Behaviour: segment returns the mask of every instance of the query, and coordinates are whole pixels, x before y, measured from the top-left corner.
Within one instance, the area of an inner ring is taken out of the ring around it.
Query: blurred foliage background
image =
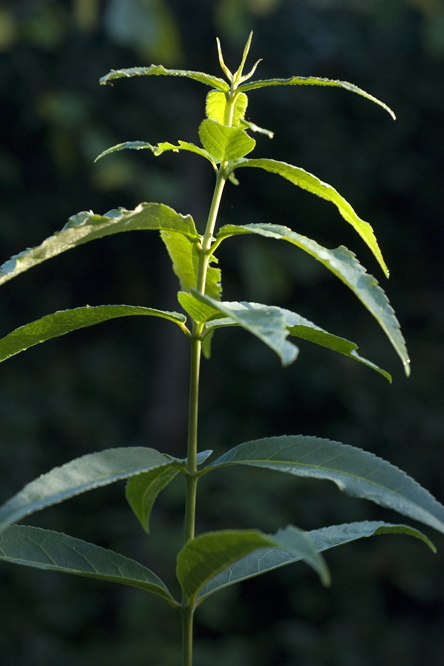
[[[367,368],[301,342],[299,360],[284,371],[273,353],[240,331],[222,331],[214,338],[212,359],[203,366],[201,445],[219,452],[258,436],[300,433],[323,436],[365,448],[407,471],[443,502],[444,384],[444,322],[442,196],[444,137],[444,0],[12,0],[0,2],[0,246],[3,259],[43,240],[81,209],[102,213],[122,205],[131,209],[142,200],[166,202],[182,213],[191,213],[202,229],[213,186],[213,170],[195,155],[120,153],[92,163],[100,151],[123,140],[196,141],[207,89],[192,81],[141,77],[99,89],[98,79],[112,68],[159,64],[220,74],[214,38],[220,36],[227,65],[236,68],[249,30],[255,30],[250,60],[263,59],[258,71],[260,78],[314,75],[351,81],[389,104],[398,115],[395,123],[378,107],[345,91],[302,87],[252,91],[248,118],[276,132],[274,140],[258,136],[256,154],[297,164],[334,186],[374,228],[392,275],[387,284],[365,246],[330,205],[268,174],[242,172],[240,187],[229,187],[221,212],[221,223],[270,222],[287,225],[331,247],[344,243],[381,282],[399,317],[413,362],[409,381],[375,321],[340,283],[299,251],[254,237],[228,240],[219,249],[226,300],[253,300],[291,308],[326,329],[359,343],[361,353],[393,373],[393,386]],[[298,564],[223,592],[206,602],[197,613],[196,666],[272,666],[411,666],[444,664],[444,538],[434,535],[438,556],[404,537],[379,537],[327,553],[333,576],[332,589],[324,590],[309,569]],[[5,363],[0,369],[0,501],[4,501],[34,477],[79,455],[113,446],[147,445],[178,456],[185,456],[187,343],[167,321],[114,321],[49,342]],[[101,665],[174,666],[179,662],[179,618],[161,601],[142,592],[55,574],[0,565],[0,650],[3,666]],[[55,259],[6,284],[0,291],[0,335],[57,309],[116,302],[176,310],[177,283],[157,235],[134,233],[103,239]],[[310,529],[348,520],[399,518],[373,505],[341,496],[333,484],[297,480],[251,470],[230,470],[203,478],[198,530],[256,526],[267,531],[292,523]],[[32,524],[60,530],[142,560],[174,587],[172,549],[180,548],[183,487],[180,478],[159,496],[148,541],[125,505],[123,484],[91,493],[32,517]]]

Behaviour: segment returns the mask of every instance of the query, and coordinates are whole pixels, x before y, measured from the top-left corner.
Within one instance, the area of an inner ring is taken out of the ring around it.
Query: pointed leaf
[[[302,558],[280,549],[272,548],[268,548],[255,551],[242,558],[210,580],[200,591],[197,599],[201,601],[214,592],[228,586],[298,561]],[[419,531],[404,525],[397,525],[376,521],[365,521],[332,526],[311,531],[306,533],[315,548],[319,552],[363,538],[381,534],[406,534],[417,538],[423,541],[436,553],[435,547],[428,538]]]
[[[184,292],[178,292],[178,301],[184,309],[197,323],[201,323],[211,318],[216,316],[220,317],[221,312],[210,303],[204,302],[195,297],[193,294]],[[222,321],[227,322],[225,325],[238,325],[232,319],[227,317]],[[219,318],[217,321],[221,321]]]
[[[202,83],[218,90],[225,91],[229,91],[229,84],[222,79],[205,73],[186,70],[165,69],[163,66],[152,65],[149,67],[135,67],[126,69],[112,70],[106,75],[100,79],[100,84],[104,85],[113,80],[119,78],[128,78],[136,76],[152,75],[159,76],[185,77]]]
[[[91,326],[112,319],[135,315],[148,315],[167,319],[179,325],[183,331],[188,332],[184,323],[187,319],[180,313],[164,311],[142,307],[123,305],[106,305],[93,307],[89,306],[57,312],[18,328],[0,340],[0,362],[5,360],[31,347],[50,339],[62,336],[72,331]]]
[[[63,230],[46,239],[41,245],[27,250],[11,258],[0,267],[0,285],[32,267],[63,252],[95,239],[125,231],[142,230],[173,230],[195,239],[199,238],[191,216],[182,216],[166,205],[154,203],[144,203],[139,205],[132,211],[121,208],[109,212],[103,216],[88,212],[82,212],[70,218]]]
[[[323,182],[313,175],[300,168],[288,164],[284,162],[266,159],[244,159],[237,162],[235,168],[243,167],[247,166],[260,168],[272,173],[278,174],[288,180],[295,185],[335,204],[343,218],[352,225],[373,253],[385,274],[388,278],[388,270],[383,258],[372,228],[370,224],[360,219],[347,201],[331,186]]]
[[[133,477],[128,481],[126,488],[126,498],[132,509],[146,533],[149,533],[149,522],[152,509],[155,501],[158,495],[174,478],[179,472],[179,468],[172,464],[168,466],[158,467],[146,472]]]
[[[321,438],[301,436],[283,436],[260,439],[241,444],[227,452],[208,466],[206,470],[237,464],[267,468],[303,477],[332,480],[346,494],[353,497],[366,499],[398,512],[444,533],[444,507],[426,490],[410,477],[386,461],[358,448]]]
[[[190,143],[178,140],[179,145],[174,145],[168,142],[164,142],[154,146],[146,142],[140,141],[125,142],[114,146],[102,152],[95,160],[95,162],[107,155],[112,153],[127,149],[139,150],[144,149],[150,149],[156,157],[167,151],[179,152],[181,150],[192,152],[201,155],[213,163],[213,160],[210,154],[206,151]]]
[[[168,252],[173,264],[173,270],[179,279],[181,288],[183,291],[187,292],[196,287],[198,275],[199,256],[195,241],[179,232],[171,231],[161,231],[161,237],[165,244]],[[205,291],[209,295],[216,299],[220,299],[222,290],[221,283],[221,273],[220,269],[210,265],[207,271]],[[213,254],[210,261],[217,262]]]
[[[250,83],[241,85],[238,88],[239,91],[245,91],[271,86],[294,85],[309,85],[324,86],[339,87],[358,94],[377,104],[383,108],[391,115],[393,119],[396,119],[394,112],[384,103],[353,84],[344,81],[313,77],[295,77],[287,79],[282,79],[278,78],[274,79],[254,81]]]
[[[175,607],[179,606],[162,581],[150,570],[133,560],[112,551],[64,534],[34,527],[13,525],[0,535],[0,560],[46,570],[69,573],[85,577],[120,583],[147,591],[159,596]]]
[[[260,309],[256,309],[246,302],[238,303],[225,302],[221,303],[192,289],[192,293],[195,298],[219,311],[223,315],[229,317],[237,324],[257,337],[279,355],[284,366],[288,365],[294,361],[298,354],[298,348],[286,340],[289,333],[286,324],[285,319],[279,308],[270,306],[264,306]]]
[[[224,92],[216,91],[212,91],[207,95],[206,106],[206,114],[208,119],[216,121],[218,123],[227,125],[226,120],[227,98]],[[240,92],[236,97],[231,125],[233,127],[238,127],[240,123],[244,118],[248,103],[248,99],[246,95]]]
[[[228,160],[237,160],[242,158],[253,150],[256,144],[255,140],[248,136],[245,130],[239,128],[229,127],[212,120],[207,119],[201,122],[199,129],[199,137],[205,149],[212,157],[216,163]]]
[[[216,576],[246,555],[259,549],[270,547],[280,548],[302,558],[313,568],[317,571],[324,584],[328,585],[330,581],[328,570],[323,559],[317,552],[304,532],[290,526],[285,530],[272,535],[267,535],[257,530],[239,530],[214,532],[203,534],[192,540],[188,541],[179,553],[177,559],[177,576],[182,588],[189,599],[194,600],[204,586]]]
[[[364,364],[380,373],[391,382],[391,375],[374,364],[356,353],[357,345],[343,338],[330,334],[298,314],[282,308],[278,308],[284,317],[289,334],[309,341],[345,355]],[[223,319],[218,318],[214,319],[215,309],[201,304],[200,310],[194,305],[198,300],[188,293],[186,305],[178,298],[185,310],[194,318],[193,312],[201,318],[195,320],[202,322],[211,319],[206,323],[205,330],[211,330],[227,326],[238,325],[233,319],[227,317]],[[269,307],[264,305],[250,302],[248,307],[259,310]],[[231,309],[242,308],[246,304],[242,303],[237,304],[231,303]]]
[[[377,281],[372,275],[367,273],[357,260],[354,254],[342,246],[333,250],[326,249],[312,240],[300,235],[286,227],[269,224],[250,224],[248,225],[227,225],[221,228],[217,236],[219,240],[229,236],[253,233],[266,237],[287,241],[299,247],[319,261],[349,287],[380,324],[403,363],[406,375],[410,375],[410,368],[408,354],[398,321],[384,291],[379,286]]]
[[[7,526],[20,520],[25,516],[84,492],[113,483],[120,480],[129,478],[155,468],[171,466],[173,459],[153,449],[141,447],[122,448],[110,449],[83,456],[61,466],[55,468],[26,485],[22,490],[0,507],[0,532],[4,530]]]

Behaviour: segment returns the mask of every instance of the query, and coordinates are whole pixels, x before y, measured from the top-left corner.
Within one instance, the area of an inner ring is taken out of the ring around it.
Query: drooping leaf
[[[181,150],[192,152],[204,157],[214,164],[214,162],[210,154],[203,149],[190,143],[179,140],[178,145],[174,145],[168,142],[164,142],[154,146],[146,142],[140,141],[125,142],[114,146],[102,152],[95,160],[96,162],[103,157],[112,153],[127,149],[139,150],[146,149],[150,149],[156,157],[167,151],[179,152]]]
[[[128,78],[136,76],[143,76],[147,75],[164,76],[183,77],[195,80],[218,90],[225,91],[229,91],[229,84],[224,80],[214,76],[205,73],[186,70],[167,69],[160,65],[152,65],[149,67],[135,67],[126,69],[112,70],[106,75],[100,79],[100,84],[104,85],[113,80],[119,78]]]
[[[388,277],[389,273],[376,239],[371,225],[359,218],[351,206],[334,188],[303,169],[290,165],[286,163],[273,160],[258,158],[260,159],[243,159],[236,163],[235,168],[244,167],[256,167],[281,176],[288,180],[295,185],[335,204],[343,218],[354,228],[371,250],[381,267],[385,275]]]
[[[214,162],[217,163],[224,161],[237,160],[242,158],[253,150],[256,144],[255,140],[248,136],[245,130],[239,128],[229,127],[212,120],[206,119],[200,124],[199,131],[199,137],[205,149],[212,157]]]
[[[155,501],[158,495],[174,478],[179,472],[179,468],[172,465],[155,468],[149,471],[130,478],[126,487],[126,498],[134,513],[138,519],[146,533],[149,533],[149,522],[152,509]]]
[[[258,309],[251,307],[249,303],[225,302],[221,303],[192,289],[192,293],[196,299],[220,312],[224,316],[230,317],[234,322],[257,337],[279,355],[284,366],[288,365],[294,361],[298,354],[298,348],[286,340],[289,332],[286,325],[285,318],[278,307],[268,306]]]
[[[179,325],[183,331],[188,332],[184,324],[186,320],[183,314],[141,307],[122,305],[106,305],[93,307],[89,306],[57,312],[18,328],[0,340],[0,362],[5,360],[33,346],[53,338],[59,337],[73,331],[98,324],[102,322],[117,318],[136,315],[148,315],[167,319]]]
[[[0,507],[0,532],[13,523],[17,522],[25,516],[65,500],[81,493],[100,487],[158,468],[180,464],[169,456],[164,455],[153,449],[142,447],[128,447],[111,449],[85,455],[61,466],[55,468],[26,485],[22,490]]]
[[[283,566],[294,563],[302,559],[300,556],[295,556],[281,549],[267,548],[255,551],[242,558],[210,580],[200,591],[198,595],[199,602],[220,589],[239,582],[262,574]],[[423,541],[436,553],[435,547],[428,538],[419,531],[407,526],[391,524],[380,521],[364,521],[331,526],[311,531],[306,533],[318,553],[319,552],[363,538],[383,534],[404,534],[415,537]]]
[[[226,119],[227,99],[225,93],[218,91],[212,91],[207,95],[206,106],[206,114],[208,119],[213,120],[221,124],[227,124]],[[240,123],[244,118],[248,103],[248,99],[246,95],[240,92],[236,97],[234,105],[231,127],[238,127]]]
[[[112,551],[64,534],[34,527],[13,525],[7,528],[0,536],[0,560],[46,570],[68,573],[85,577],[120,583],[147,591],[160,596],[176,608],[179,604],[173,598],[166,586],[152,571],[133,560]]]
[[[299,77],[295,76],[288,79],[275,78],[275,79],[253,81],[253,82],[240,85],[237,90],[245,92],[251,90],[270,86],[295,85],[309,85],[324,86],[339,87],[358,94],[375,103],[382,107],[391,115],[393,119],[396,119],[394,112],[383,102],[353,84],[344,81],[313,77]]]
[[[326,249],[314,241],[298,234],[290,229],[279,225],[267,224],[251,224],[247,225],[227,225],[221,228],[217,236],[219,240],[230,236],[246,234],[255,234],[279,240],[284,240],[299,247],[319,261],[349,287],[380,324],[402,361],[406,375],[410,374],[410,363],[404,339],[397,319],[386,295],[374,277],[366,272],[353,253],[341,246],[333,250]]]
[[[36,265],[61,253],[90,241],[106,236],[126,231],[145,230],[163,230],[179,232],[190,238],[199,239],[193,220],[190,216],[182,216],[164,204],[150,203],[144,203],[139,205],[132,211],[121,208],[109,212],[103,216],[88,212],[83,212],[71,217],[63,229],[47,239],[40,245],[14,256],[3,264],[0,268],[0,285]]]
[[[238,464],[266,468],[308,478],[325,479],[332,481],[346,494],[352,497],[367,499],[432,527],[444,534],[444,507],[426,490],[413,479],[397,468],[379,457],[355,447],[330,440],[307,436],[281,436],[261,439],[240,444],[224,454],[205,469],[214,469],[229,465]]]
[[[301,338],[345,355],[364,364],[380,373],[391,382],[391,375],[366,359],[357,354],[357,345],[343,338],[330,334],[303,317],[286,309],[278,308],[284,317],[289,334]],[[205,329],[210,330],[227,326],[238,325],[232,318],[210,318],[215,316],[215,309],[202,304],[200,309],[195,305],[197,300],[191,294],[187,294],[187,308],[179,297],[179,300],[186,311],[194,318],[200,315],[199,322],[207,321]],[[259,311],[269,306],[250,302],[248,306]],[[230,307],[235,310],[244,308],[245,303],[231,303]]]
[[[173,231],[161,231],[161,237],[166,246],[168,252],[173,264],[173,270],[179,279],[181,288],[183,291],[187,292],[196,287],[198,275],[199,256],[194,240],[180,233]],[[220,299],[222,291],[221,282],[221,273],[220,269],[210,265],[207,270],[205,291],[210,296],[216,299]],[[217,262],[216,257],[212,256],[210,261]]]
[[[305,533],[290,525],[286,530],[280,531],[273,535],[268,535],[256,530],[240,530],[213,532],[203,534],[192,540],[188,541],[179,553],[177,559],[177,577],[185,593],[190,600],[194,600],[200,592],[213,578],[236,562],[250,553],[260,549],[271,547],[282,549],[305,560],[319,575],[323,583],[328,585],[330,581],[329,572],[323,559],[316,550]]]

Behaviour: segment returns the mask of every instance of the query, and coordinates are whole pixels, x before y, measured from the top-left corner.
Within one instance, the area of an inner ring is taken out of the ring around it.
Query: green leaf
[[[214,162],[217,163],[224,161],[237,160],[242,158],[253,150],[256,144],[255,140],[248,136],[245,130],[239,128],[229,127],[213,120],[205,119],[201,124],[199,128],[199,137],[205,149],[212,157]]]
[[[266,468],[299,476],[333,481],[346,494],[353,497],[366,499],[398,512],[444,533],[444,507],[426,490],[410,477],[386,461],[358,448],[321,438],[301,436],[281,436],[261,439],[240,444],[224,454],[205,469],[209,470],[235,464]]]
[[[342,246],[333,250],[326,249],[312,240],[300,235],[286,227],[270,224],[250,224],[248,225],[227,225],[221,228],[217,236],[218,240],[231,236],[251,233],[274,239],[287,241],[299,247],[319,261],[351,289],[363,304],[371,313],[381,326],[403,363],[406,376],[410,374],[410,363],[404,339],[394,312],[383,290],[378,286],[378,282],[372,275],[368,274],[357,260],[354,254]]]
[[[206,106],[206,112],[207,118],[221,124],[226,125],[226,119],[227,99],[225,93],[218,91],[212,91],[207,95]],[[231,126],[234,127],[238,127],[240,123],[244,118],[248,103],[248,99],[246,95],[240,92],[236,97],[235,101]]]
[[[211,303],[203,302],[190,293],[178,292],[178,298],[179,302],[186,312],[198,323],[202,323],[215,316],[220,316],[221,312],[212,305]],[[223,321],[229,322],[224,325],[234,324],[233,319],[228,318]]]
[[[152,65],[149,67],[135,67],[126,69],[112,70],[106,75],[100,79],[100,84],[104,85],[113,80],[119,78],[128,78],[136,76],[152,75],[159,76],[164,76],[183,77],[195,80],[211,87],[221,91],[229,91],[229,84],[222,79],[205,73],[186,70],[167,69],[160,65]]]
[[[256,167],[281,176],[288,180],[295,185],[335,204],[343,218],[354,228],[371,250],[381,267],[385,275],[388,277],[389,273],[376,239],[371,225],[359,218],[351,206],[333,187],[328,184],[323,182],[313,175],[300,168],[288,164],[284,162],[266,159],[241,159],[235,166],[236,169],[240,167]]]
[[[198,276],[199,256],[195,240],[188,237],[179,232],[171,231],[161,231],[161,237],[166,246],[168,252],[173,264],[173,269],[179,280],[182,291],[188,292],[196,286]],[[205,291],[209,295],[216,299],[220,299],[222,291],[221,282],[221,273],[220,269],[210,265],[207,271]],[[217,258],[212,255],[210,262],[217,262]]]
[[[8,526],[20,520],[25,516],[65,500],[78,494],[122,480],[148,471],[157,468],[171,466],[173,459],[153,449],[142,447],[128,447],[111,449],[83,456],[61,466],[55,468],[26,485],[22,490],[0,507],[0,533]]]
[[[72,331],[91,326],[112,319],[135,315],[148,315],[167,319],[177,324],[184,332],[188,330],[184,324],[186,320],[183,314],[141,307],[122,305],[106,305],[93,307],[89,306],[57,312],[18,328],[0,340],[0,362],[5,360],[31,347],[50,339],[62,336]]]
[[[284,317],[289,334],[330,349],[345,355],[364,364],[380,373],[391,382],[391,375],[374,364],[356,353],[357,345],[343,338],[330,334],[298,314],[282,308],[278,308]],[[205,331],[228,326],[239,325],[231,318],[227,317],[214,319],[215,309],[200,303],[200,309],[196,306],[197,300],[191,295],[187,294],[186,306],[179,297],[181,304],[188,313],[200,323],[209,319],[206,324]],[[269,307],[263,304],[239,302],[229,304],[232,309],[243,309],[247,304],[249,308],[260,310]]]
[[[286,530],[280,531],[273,535],[267,535],[257,530],[238,530],[214,532],[203,534],[192,540],[188,541],[179,553],[177,559],[177,577],[185,594],[190,600],[194,600],[200,592],[213,578],[236,562],[250,553],[263,548],[272,547],[284,550],[305,560],[310,566],[316,570],[324,584],[328,585],[330,581],[329,572],[323,559],[317,552],[305,533],[290,525]]]
[[[127,149],[139,150],[144,149],[150,149],[156,157],[167,151],[179,152],[181,150],[192,152],[204,157],[214,164],[212,157],[208,152],[190,143],[179,140],[178,145],[174,145],[168,142],[164,142],[154,146],[146,142],[140,141],[125,142],[114,146],[102,152],[95,160],[95,162],[107,155],[112,153]]]
[[[192,293],[198,300],[214,309],[257,337],[279,355],[284,366],[291,364],[296,358],[298,354],[298,348],[286,340],[289,332],[283,315],[278,307],[264,306],[260,309],[253,308],[250,303],[225,302],[221,303],[192,289]]]
[[[210,580],[200,591],[198,595],[199,602],[220,589],[239,582],[262,574],[283,566],[297,562],[303,558],[280,549],[272,548],[268,548],[255,551],[242,558]],[[397,525],[376,521],[364,521],[332,526],[311,531],[306,533],[318,553],[319,552],[363,538],[383,534],[406,534],[417,538],[423,541],[436,553],[435,547],[428,538],[419,531],[404,525]]]
[[[294,85],[310,85],[323,86],[340,87],[349,91],[356,93],[377,104],[386,110],[391,115],[393,119],[396,119],[394,112],[383,102],[353,84],[344,81],[313,77],[292,77],[288,79],[282,79],[278,78],[274,79],[254,81],[250,83],[241,85],[238,88],[239,91],[245,91],[271,86]]]
[[[46,570],[69,573],[85,577],[120,583],[147,591],[159,596],[175,607],[179,606],[162,581],[150,570],[133,560],[112,551],[64,534],[34,527],[13,525],[0,535],[0,560]]]
[[[4,283],[36,265],[61,253],[90,241],[106,236],[126,231],[145,230],[167,230],[180,232],[190,238],[199,239],[198,234],[191,216],[182,216],[166,205],[154,203],[144,203],[139,205],[132,211],[121,208],[109,212],[103,216],[88,212],[82,212],[70,218],[63,230],[46,239],[41,245],[27,250],[11,258],[0,267],[0,284]]]
[[[179,468],[172,464],[168,466],[158,467],[139,475],[132,477],[128,482],[126,488],[126,498],[132,509],[146,533],[149,533],[149,522],[152,509],[155,501],[158,495],[174,478],[179,472]]]

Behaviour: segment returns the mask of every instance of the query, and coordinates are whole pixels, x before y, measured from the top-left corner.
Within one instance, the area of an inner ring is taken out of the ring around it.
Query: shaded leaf
[[[78,539],[53,531],[33,527],[13,525],[0,534],[0,560],[46,570],[69,573],[85,577],[120,583],[147,591],[159,596],[175,607],[179,606],[162,581],[150,570],[133,560],[112,551]]]
[[[156,468],[171,466],[173,459],[153,449],[142,447],[127,447],[111,449],[83,456],[61,466],[55,468],[26,485],[22,490],[0,507],[0,533],[9,525],[20,520],[25,516],[84,492],[116,482],[147,471]]]
[[[180,285],[183,291],[187,292],[196,287],[198,276],[199,256],[195,240],[175,231],[161,231],[161,237],[166,247],[173,264],[173,268],[174,272],[179,279]],[[210,265],[207,270],[205,292],[210,296],[216,299],[220,299],[222,291],[221,282],[221,273],[220,269]],[[210,262],[217,262],[216,258],[212,256]]]
[[[260,309],[253,308],[249,303],[225,302],[221,303],[201,294],[193,289],[192,293],[196,299],[218,311],[223,315],[229,317],[237,324],[257,337],[279,355],[284,366],[288,365],[294,361],[298,354],[298,348],[286,340],[289,333],[286,324],[285,319],[279,308],[264,306]]]
[[[122,208],[110,211],[105,216],[97,215],[91,212],[83,212],[71,217],[63,229],[47,239],[40,245],[14,256],[3,264],[0,268],[0,284],[4,283],[36,265],[61,253],[90,241],[106,236],[126,231],[143,230],[167,230],[180,232],[191,238],[199,238],[191,216],[182,216],[166,205],[154,203],[141,203],[132,212]]]
[[[290,165],[284,162],[266,159],[245,159],[236,164],[235,168],[244,167],[256,167],[281,176],[288,180],[295,185],[335,204],[343,218],[354,228],[371,250],[381,267],[387,277],[389,275],[388,270],[377,242],[371,225],[359,218],[351,206],[334,188],[303,169]]]
[[[212,157],[214,162],[217,163],[228,160],[238,160],[253,150],[256,144],[255,140],[248,136],[245,130],[239,128],[229,127],[212,120],[207,119],[201,122],[199,129],[199,137],[205,149]]]
[[[178,466],[171,465],[159,467],[133,477],[128,481],[125,492],[127,501],[141,524],[145,532],[149,533],[149,522],[152,509],[155,501],[158,495],[174,478],[179,472]]]
[[[222,588],[301,560],[301,556],[295,556],[281,549],[271,548],[265,548],[253,552],[242,558],[210,580],[200,591],[197,599],[202,602],[206,597]],[[419,531],[404,525],[397,525],[376,521],[364,521],[332,526],[310,531],[306,533],[318,553],[319,552],[363,538],[381,534],[406,534],[417,538],[423,541],[436,553],[435,547],[428,538]]]
[[[183,77],[195,80],[218,90],[225,91],[229,91],[229,84],[224,80],[214,76],[205,73],[186,70],[167,69],[160,65],[152,65],[149,67],[135,67],[126,69],[112,70],[106,75],[100,79],[100,84],[104,85],[113,80],[119,78],[128,78],[136,76],[143,76],[147,75],[164,76]]]
[[[192,540],[188,541],[179,553],[177,559],[177,576],[182,588],[189,599],[194,600],[205,585],[221,572],[243,557],[256,550],[269,547],[280,548],[304,559],[319,575],[323,583],[328,585],[330,581],[328,570],[324,561],[306,535],[307,534],[290,525],[286,530],[280,531],[273,535],[267,535],[257,530],[238,530],[214,532],[203,534]]]
[[[0,340],[0,363],[18,353],[50,339],[62,336],[72,331],[91,326],[109,320],[122,317],[137,315],[148,315],[167,319],[179,325],[183,331],[187,332],[185,324],[186,318],[180,313],[164,311],[142,307],[123,305],[107,305],[93,307],[89,306],[57,312],[18,328]]]
[[[375,103],[382,107],[391,115],[393,119],[396,119],[394,112],[384,103],[375,97],[366,92],[355,85],[344,81],[313,77],[295,77],[297,76],[286,79],[276,78],[274,79],[254,81],[250,83],[240,85],[238,88],[239,91],[245,91],[271,86],[294,85],[309,85],[324,86],[339,87],[358,94]]]
[[[350,496],[370,500],[382,506],[398,512],[444,533],[444,507],[413,479],[386,461],[358,448],[321,438],[302,436],[281,436],[261,439],[240,444],[224,454],[205,469],[209,470],[235,464],[267,468],[303,477],[325,479],[335,482],[341,491]]]
[[[300,235],[288,228],[279,225],[265,224],[250,224],[248,225],[227,225],[221,228],[217,236],[219,240],[230,236],[246,234],[255,234],[278,240],[284,240],[299,247],[319,261],[349,287],[380,324],[402,361],[406,375],[410,375],[410,368],[408,354],[398,321],[384,291],[380,288],[376,279],[365,271],[352,252],[341,246],[333,250],[326,249],[310,239]]]

